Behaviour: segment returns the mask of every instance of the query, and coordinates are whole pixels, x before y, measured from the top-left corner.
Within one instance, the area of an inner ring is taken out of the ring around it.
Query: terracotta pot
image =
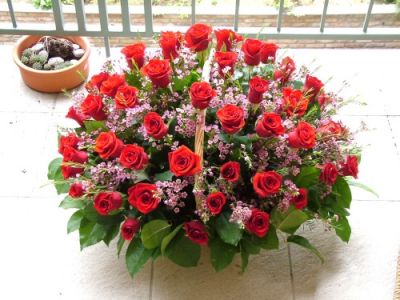
[[[18,40],[13,50],[13,59],[19,68],[23,80],[27,85],[33,89],[41,92],[54,93],[60,92],[65,89],[68,90],[78,86],[87,78],[89,71],[89,63],[88,59],[90,54],[90,46],[89,42],[86,38],[82,37],[66,36],[66,38],[74,43],[78,44],[81,48],[85,50],[83,57],[79,59],[78,63],[64,69],[47,71],[33,69],[23,64],[20,60],[21,55],[24,49],[29,48],[39,40],[42,36],[25,36]]]

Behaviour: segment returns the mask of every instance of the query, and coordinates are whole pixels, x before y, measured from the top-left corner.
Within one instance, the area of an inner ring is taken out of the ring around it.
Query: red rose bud
[[[274,113],[264,113],[261,119],[257,122],[256,129],[256,133],[261,137],[265,138],[273,136],[279,136],[284,134],[284,128],[282,125],[282,120],[280,116],[278,114]]]
[[[100,96],[91,94],[88,94],[87,96],[81,104],[80,108],[82,112],[83,113],[93,118],[98,121],[101,121],[107,119],[107,115],[104,111],[104,105]]]
[[[72,184],[71,185],[69,189],[69,196],[73,198],[79,198],[84,195],[85,191],[85,190],[84,186],[80,183],[77,182]]]
[[[115,133],[111,131],[107,132],[101,132],[96,141],[94,150],[98,153],[101,158],[105,160],[111,158],[115,158],[119,156],[124,146],[122,141],[116,137]]]
[[[276,44],[272,43],[262,43],[261,49],[260,50],[260,54],[261,62],[264,63],[275,63],[276,53],[279,47]]]
[[[342,135],[345,131],[345,130],[340,123],[330,120],[326,123],[327,124],[321,125],[318,129],[317,127],[317,132],[321,134],[323,136],[327,136],[329,137],[334,136],[338,137]]]
[[[296,209],[302,210],[306,207],[308,203],[307,196],[307,190],[303,188],[301,188],[299,189],[299,193],[297,196],[291,197],[293,198],[289,201],[296,207]]]
[[[223,77],[227,74],[233,75],[234,73],[234,69],[236,61],[238,56],[236,52],[216,52],[215,54],[215,58],[219,68],[219,73],[221,77]],[[229,70],[225,75],[224,70],[228,68],[229,68]]]
[[[220,213],[227,201],[225,195],[221,192],[216,192],[209,195],[208,196],[206,200],[206,203],[207,207],[213,216],[220,214]]]
[[[84,172],[84,168],[78,167],[74,167],[67,165],[61,165],[61,171],[64,178],[65,179],[67,179],[75,177],[79,174],[81,174]]]
[[[285,57],[281,62],[280,65],[276,71],[275,69],[274,76],[274,80],[280,80],[282,84],[288,81],[291,75],[295,70],[296,69],[294,61],[289,57]]]
[[[95,75],[86,83],[85,88],[90,92],[95,90],[99,90],[101,85],[103,81],[107,80],[109,76],[109,74],[105,72],[101,72],[101,73]]]
[[[183,37],[181,32],[177,32],[165,31],[166,32],[161,32],[159,43],[163,53],[163,57],[166,59],[174,59],[178,57],[179,55],[179,49],[180,49]]]
[[[238,132],[244,127],[245,123],[244,117],[244,113],[243,109],[237,106],[230,104],[228,104],[218,110],[216,114],[221,124],[222,128],[226,133],[230,134],[234,134]]]
[[[289,116],[295,115],[299,116],[303,116],[307,110],[309,102],[309,100],[303,96],[303,93],[299,90],[294,90],[288,87],[286,87],[282,89],[283,93],[282,104],[282,108],[286,113]]]
[[[251,66],[255,66],[259,64],[261,59],[260,54],[261,47],[262,43],[260,40],[255,39],[251,39],[247,38],[244,42],[242,46],[242,50],[244,54],[244,60],[247,65]]]
[[[58,152],[63,155],[63,153],[66,147],[71,147],[75,149],[76,149],[80,140],[77,135],[73,133],[69,133],[68,135],[62,136],[60,138],[59,143],[59,147]]]
[[[266,80],[258,76],[255,76],[249,80],[249,88],[248,99],[250,103],[255,104],[259,104],[263,99],[263,94],[268,90],[269,86],[269,82]]]
[[[107,215],[111,212],[120,208],[122,204],[122,198],[119,192],[99,192],[101,193],[97,194],[94,200],[94,207],[99,214],[102,215]]]
[[[126,145],[121,152],[119,160],[120,164],[126,168],[137,170],[140,170],[144,168],[144,167],[148,162],[148,157],[143,148],[137,145]]]
[[[318,100],[317,100],[320,106],[323,107],[332,102],[332,97],[331,97],[328,95],[323,93],[319,93],[321,94],[318,96]]]
[[[184,223],[183,227],[186,232],[187,237],[193,242],[200,245],[207,245],[208,243],[208,237],[204,224],[203,224],[199,221],[194,220],[189,222]]]
[[[133,239],[133,238],[139,230],[140,228],[140,222],[138,219],[132,218],[127,218],[123,223],[121,227],[121,235],[124,240],[129,241]]]
[[[253,186],[254,190],[258,195],[259,197],[264,198],[275,194],[279,192],[281,185],[282,180],[282,176],[278,173],[274,171],[265,171],[267,172],[256,173],[256,174],[253,178]]]
[[[343,176],[351,176],[357,179],[358,175],[358,160],[356,156],[348,156],[345,163],[343,164],[342,165],[341,172]]]
[[[73,162],[81,164],[86,163],[88,160],[88,153],[84,151],[82,151],[76,150],[76,149],[69,146],[68,146],[64,149],[63,154],[63,161],[66,162]]]
[[[69,118],[76,121],[80,126],[84,126],[84,120],[85,122],[88,118],[89,120],[89,116],[88,116],[77,110],[72,106],[69,109],[68,114],[67,112],[66,118]]]
[[[241,36],[237,34],[233,31],[229,29],[223,29],[219,30],[214,30],[216,36],[217,42],[216,50],[219,51],[231,51],[233,42],[238,42],[243,40],[242,36]]]
[[[131,69],[133,68],[133,65],[136,65],[139,70],[143,65],[144,63],[145,50],[146,46],[144,43],[134,43],[136,44],[129,45],[122,48],[121,52],[125,57],[128,64]]]
[[[168,154],[170,170],[175,176],[193,176],[201,171],[200,157],[185,146],[180,146],[178,149]]]
[[[308,75],[307,74],[304,88],[304,92],[309,99],[311,100],[315,100],[316,97],[319,93],[323,87],[324,85],[318,78]]]
[[[172,69],[168,60],[153,59],[148,62],[148,64],[144,65],[141,70],[144,75],[148,77],[152,82],[153,86],[156,87],[164,88],[168,86],[170,82],[170,77],[172,73]]]
[[[220,174],[223,179],[228,181],[231,182],[235,182],[239,180],[240,176],[240,164],[237,162],[233,161],[229,161],[221,166],[220,170]]]
[[[211,37],[212,31],[212,27],[209,26],[205,24],[199,23],[192,25],[187,31],[184,38],[185,38],[185,43],[187,47],[191,49],[191,51],[198,52],[205,51],[208,47],[208,46],[212,39]]]
[[[323,167],[323,168],[320,175],[320,180],[325,183],[329,185],[333,185],[336,181],[338,175],[338,171],[335,165],[331,163],[326,163]]]
[[[140,212],[144,214],[147,214],[155,210],[158,206],[160,202],[159,198],[154,195],[157,190],[156,184],[142,183],[138,183],[128,189],[128,202]]]
[[[249,220],[247,221],[246,225],[246,229],[251,233],[252,233],[261,238],[265,236],[267,233],[269,229],[269,218],[270,220],[269,214],[258,209],[254,208],[253,207],[251,216]]]
[[[117,88],[116,94],[114,98],[117,110],[118,109],[123,109],[132,108],[138,105],[139,100],[138,99],[138,89],[134,87],[128,85],[124,85]]]
[[[149,112],[144,118],[144,126],[147,133],[149,135],[155,139],[158,140],[162,139],[167,133],[168,132],[168,128],[167,127],[164,123],[161,117],[157,113],[153,112]]]
[[[316,143],[316,134],[315,130],[311,125],[306,122],[302,121],[300,121],[297,126],[293,131],[289,133],[288,139],[288,143],[290,147],[297,148],[301,148],[310,149],[314,147]]]
[[[212,88],[209,83],[205,82],[194,82],[191,86],[189,90],[189,93],[190,97],[193,107],[197,108],[198,109],[204,109],[208,107],[211,100],[217,95],[216,93]]]
[[[108,80],[103,81],[100,90],[101,93],[110,97],[114,97],[119,87],[126,84],[125,80],[123,75],[114,74],[114,75],[109,76]]]

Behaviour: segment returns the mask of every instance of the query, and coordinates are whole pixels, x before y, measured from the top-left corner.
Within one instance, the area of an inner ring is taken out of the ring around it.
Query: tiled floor
[[[248,272],[240,276],[237,264],[220,273],[215,273],[209,265],[206,250],[199,267],[195,269],[182,269],[165,260],[158,261],[154,264],[152,285],[150,264],[132,281],[125,269],[123,258],[117,259],[114,246],[97,245],[80,253],[77,234],[66,235],[66,225],[70,212],[58,208],[58,199],[52,186],[43,186],[46,182],[47,163],[56,155],[56,126],[66,122],[63,118],[71,101],[66,96],[41,94],[27,88],[21,81],[17,69],[11,61],[11,47],[0,46],[1,62],[0,83],[2,94],[0,105],[0,201],[1,205],[0,230],[2,244],[0,259],[0,299],[148,299],[151,294],[153,299],[289,299],[388,300],[393,298],[396,262],[400,244],[400,197],[397,189],[400,169],[400,101],[397,72],[400,68],[400,50],[287,50],[300,63],[309,63],[318,76],[328,82],[327,86],[333,90],[340,89],[344,80],[351,84],[341,92],[346,98],[359,95],[358,99],[369,105],[365,106],[350,105],[342,110],[340,119],[356,130],[362,120],[371,130],[358,134],[358,140],[366,146],[362,160],[360,181],[374,188],[380,195],[379,199],[362,191],[353,190],[354,199],[350,221],[353,228],[352,238],[349,244],[343,244],[332,233],[324,233],[320,227],[305,233],[327,258],[323,266],[310,254],[295,246],[291,246],[291,269],[286,248],[251,259]],[[102,59],[98,51],[93,51],[91,69],[96,72]]]

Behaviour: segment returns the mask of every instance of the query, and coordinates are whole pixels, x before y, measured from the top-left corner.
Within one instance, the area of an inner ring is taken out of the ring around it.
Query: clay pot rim
[[[20,59],[20,54],[18,50],[23,42],[28,39],[32,37],[36,36],[40,38],[43,36],[37,35],[25,35],[18,40],[15,45],[13,49],[13,58],[15,63],[21,68],[30,72],[41,74],[59,74],[74,68],[78,68],[78,67],[86,62],[90,53],[91,49],[90,44],[87,38],[82,36],[76,36],[82,39],[83,45],[79,46],[84,47],[85,51],[84,55],[78,60],[78,63],[72,65],[66,68],[58,70],[52,70],[48,71],[42,70],[37,70],[29,67],[23,64]],[[71,36],[64,36],[66,37],[54,36],[57,37],[69,39],[74,37]]]

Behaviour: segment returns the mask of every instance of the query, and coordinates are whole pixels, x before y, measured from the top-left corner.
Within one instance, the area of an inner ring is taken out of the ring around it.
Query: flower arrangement
[[[213,29],[205,24],[195,24],[184,34],[177,32],[162,32],[158,40],[161,49],[147,49],[144,43],[135,43],[121,49],[127,62],[107,62],[100,73],[92,77],[85,85],[86,90],[74,94],[74,103],[66,116],[76,121],[79,127],[60,129],[59,152],[62,156],[50,162],[48,178],[53,180],[58,193],[69,193],[59,206],[77,209],[68,222],[68,233],[78,230],[81,249],[103,241],[108,246],[113,239],[117,239],[117,254],[127,245],[126,258],[127,267],[132,277],[148,260],[163,256],[181,266],[190,267],[197,265],[202,247],[209,246],[212,266],[218,271],[228,266],[236,254],[240,255],[244,272],[251,254],[257,254],[263,249],[278,249],[281,243],[289,242],[305,247],[322,259],[321,253],[306,239],[295,232],[302,226],[319,219],[345,242],[349,240],[351,230],[347,219],[352,198],[349,186],[357,176],[360,151],[348,129],[334,119],[337,108],[345,102],[336,95],[325,90],[324,84],[304,67],[298,68],[290,57],[276,60],[277,45],[252,38],[245,39],[229,29],[214,30],[217,43],[213,44]]]

